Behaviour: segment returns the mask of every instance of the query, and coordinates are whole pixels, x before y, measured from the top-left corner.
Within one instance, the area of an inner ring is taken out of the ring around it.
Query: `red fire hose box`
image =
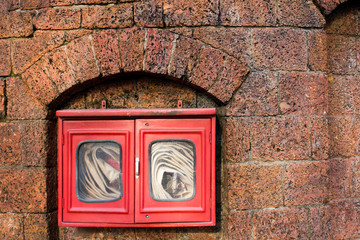
[[[59,226],[113,227],[170,227],[193,226],[215,226],[215,220],[215,109],[139,109],[135,110],[61,110],[56,112],[59,119],[58,148],[59,168]]]

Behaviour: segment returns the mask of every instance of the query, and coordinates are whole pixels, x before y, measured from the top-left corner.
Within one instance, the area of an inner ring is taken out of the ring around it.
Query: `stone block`
[[[357,67],[357,54],[358,52],[356,42],[356,38],[354,37],[338,35],[328,35],[328,67],[330,72],[341,75],[348,74],[354,74],[358,72]]]
[[[66,53],[71,65],[73,71],[78,81],[82,82],[98,77],[100,73],[97,65],[92,46],[90,40],[89,36],[83,36],[83,37],[76,39],[68,44],[66,47]]]
[[[268,161],[297,160],[308,159],[311,155],[311,122],[309,118],[292,116],[293,117],[279,117],[257,118],[253,119],[250,129],[251,129],[251,145],[252,159],[260,161]]]
[[[95,55],[97,59],[100,70],[103,76],[119,73],[120,71],[120,57],[118,39],[116,30],[108,30],[106,31],[98,32],[93,34],[92,37],[93,46],[94,46]]]
[[[308,52],[309,58],[309,68],[314,71],[321,71],[326,72],[327,70],[327,58],[328,54],[327,49],[327,36],[324,30],[313,30],[308,33],[308,42],[309,54]]]
[[[274,26],[276,23],[276,0],[254,0],[248,1],[226,0],[221,0],[221,21],[222,25],[235,26]]]
[[[38,61],[28,69],[26,71],[23,75],[24,82],[26,83],[29,88],[30,91],[33,96],[45,105],[47,105],[52,101],[58,96],[58,92],[50,78],[42,62]]]
[[[14,240],[23,239],[23,225],[24,227],[23,217],[21,214],[7,213],[1,213],[0,216],[0,227],[1,225],[0,232],[0,238],[10,240]]]
[[[34,212],[38,213],[47,211],[46,173],[46,169],[21,169],[17,170],[13,169],[0,169],[0,212],[27,212],[29,213]]]
[[[174,43],[175,38],[175,34],[167,31],[155,29],[148,29],[147,32],[145,59],[144,70],[149,72],[163,74],[167,73],[167,69],[172,51]]]
[[[331,229],[330,222],[331,224],[330,211],[330,207],[327,205],[323,206],[314,207],[310,208],[310,239],[323,240],[327,239],[331,239],[331,235],[330,231]]]
[[[249,42],[250,37],[248,29],[242,28],[235,28],[213,27],[202,27],[200,28],[195,28],[194,31],[193,36],[201,41],[210,45],[227,53],[236,58],[240,61],[245,65],[249,64],[250,44],[250,40]]]
[[[195,1],[183,0],[165,0],[163,5],[164,17],[164,21],[166,26],[190,26],[213,25],[217,25],[218,21],[219,11],[219,2],[215,0],[199,0]]]
[[[135,23],[137,26],[146,27],[162,27],[164,26],[163,17],[163,13],[162,2],[158,0],[154,0],[152,1],[149,0],[145,1],[141,1],[137,3],[134,4],[134,19]]]
[[[235,240],[244,240],[249,239],[251,238],[252,230],[252,216],[250,213],[242,211],[237,211],[239,212],[231,212],[229,216],[228,231],[228,239]]]
[[[283,72],[279,74],[279,90],[280,110],[281,114],[293,114],[293,113],[301,115],[323,115],[327,114],[328,110],[328,92],[327,77],[323,74],[311,73],[289,72]]]
[[[329,198],[328,189],[328,171],[329,167],[326,161],[320,161],[318,162],[306,162],[292,163],[286,166],[284,174],[284,195],[285,205],[289,206],[310,205],[327,202]]]
[[[0,76],[6,76],[10,75],[11,71],[11,66],[10,47],[10,41],[8,40],[0,40],[0,64]]]
[[[44,8],[49,6],[49,0],[21,0],[21,8],[24,9],[33,9]]]
[[[204,47],[201,52],[199,58],[198,62],[193,71],[191,78],[191,83],[206,90],[209,90],[213,84],[214,84],[222,69],[224,62],[226,58],[226,54],[216,49],[209,47]]]
[[[325,117],[314,117],[310,120],[312,121],[311,135],[312,155],[311,155],[313,159],[318,160],[323,160],[328,159],[329,154],[330,140],[328,124],[329,124],[327,118]]]
[[[249,157],[250,145],[250,124],[249,119],[245,118],[228,118],[226,120],[223,133],[224,133],[224,149],[225,159],[230,162],[244,162],[248,161]]]
[[[32,19],[31,15],[29,12],[21,11],[10,11],[12,12],[7,12],[3,14],[2,15],[2,21],[0,21],[0,38],[22,37],[26,37],[32,34],[34,30],[33,31]]]
[[[253,62],[254,69],[271,70],[306,70],[308,61],[307,52],[307,41],[305,32],[303,30],[284,28],[258,28],[251,31],[252,36]]]
[[[257,115],[261,116],[272,115],[276,115],[279,113],[278,104],[278,93],[277,74],[272,72],[251,72],[243,83],[238,91],[234,95],[233,99],[229,103],[226,108],[226,114],[232,116],[250,116]]]
[[[8,102],[7,107],[7,117],[12,120],[19,119],[23,120],[24,119],[44,119],[47,115],[47,111],[45,107],[37,100],[33,98],[29,91],[24,84],[21,78],[17,77],[12,77],[7,79],[7,90],[6,88]]]
[[[63,46],[50,52],[43,57],[42,58],[43,63],[48,72],[51,79],[54,83],[59,93],[62,93],[67,90],[73,86],[77,84],[77,82],[68,61],[65,51],[65,47]]]
[[[279,24],[285,26],[309,27],[316,27],[320,28],[324,26],[325,23],[325,19],[321,12],[311,0],[300,0],[296,1],[288,0],[280,0],[278,3],[278,14]]]
[[[34,18],[34,26],[38,29],[75,29],[80,27],[81,19],[81,13],[80,8],[46,8],[38,11],[37,15]]]
[[[10,166],[19,165],[21,164],[20,143],[21,135],[19,125],[14,123],[7,123],[3,122],[5,123],[0,123],[0,166]]]
[[[350,197],[352,193],[351,189],[352,181],[352,166],[353,158],[334,158],[329,160],[328,164],[329,166],[328,174],[329,182],[329,195],[331,199],[335,199],[344,198]]]
[[[90,6],[82,9],[82,27],[87,28],[119,28],[130,27],[133,23],[133,6],[130,4],[121,4],[119,5],[97,6]]]
[[[244,80],[245,77],[249,71],[249,68],[245,66],[242,62],[230,56],[227,56],[224,62],[224,64],[220,74],[217,80],[211,87],[208,92],[214,96],[222,102],[228,102],[232,98],[234,91],[238,89]]]
[[[199,55],[202,45],[200,41],[195,40],[186,37],[180,36],[176,41],[176,46],[172,56],[171,56],[169,65],[168,70],[168,74],[175,77],[180,78],[186,78],[190,76],[193,70]]]
[[[138,71],[143,70],[144,50],[145,38],[145,30],[140,28],[131,28],[127,29],[122,29],[118,31],[119,43],[119,49],[121,61],[121,67],[125,72]]]
[[[239,166],[235,165],[228,165],[227,170],[229,201],[229,207],[231,210],[254,209],[274,207],[278,207],[282,205],[283,198],[282,187],[282,182],[281,165],[275,165],[271,166],[265,165],[243,165]]]
[[[307,239],[309,227],[308,222],[308,210],[303,208],[281,208],[279,209],[260,210],[254,213],[254,219],[253,217],[254,225],[254,238],[257,239]]]

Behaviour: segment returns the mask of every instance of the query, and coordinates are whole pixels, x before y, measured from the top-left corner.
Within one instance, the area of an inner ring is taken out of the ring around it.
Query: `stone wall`
[[[360,65],[360,10],[357,1],[321,0],[199,0],[195,1],[153,0],[132,1],[116,0],[6,0],[0,3],[0,139],[0,237],[4,239],[139,239],[350,239],[360,238],[359,143],[360,136],[359,113],[360,105],[358,84]],[[210,228],[57,228],[57,197],[56,120],[53,112],[58,109],[82,109],[99,108],[102,99],[107,99],[109,108],[175,108],[178,99],[182,99],[185,107],[218,107],[217,203],[217,227]]]

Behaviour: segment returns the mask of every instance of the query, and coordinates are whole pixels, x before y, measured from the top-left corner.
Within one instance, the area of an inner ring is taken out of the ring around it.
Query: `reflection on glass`
[[[121,179],[121,147],[119,143],[113,141],[105,140],[103,141],[88,141],[80,143],[77,152],[77,193],[79,201],[90,202],[100,202],[113,201],[117,200],[122,196],[121,189],[122,184]]]
[[[195,178],[194,174],[195,164],[195,148],[192,142],[185,140],[173,140],[170,139],[153,142],[150,146],[150,164],[151,168],[150,173],[150,188],[153,199],[165,201],[178,201],[191,199],[195,193]]]

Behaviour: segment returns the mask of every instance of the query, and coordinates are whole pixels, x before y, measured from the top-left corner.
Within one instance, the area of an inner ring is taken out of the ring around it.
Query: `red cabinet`
[[[142,226],[215,226],[215,109],[159,109],[157,110],[62,110],[56,112],[59,119],[59,226],[117,226],[121,227]]]

